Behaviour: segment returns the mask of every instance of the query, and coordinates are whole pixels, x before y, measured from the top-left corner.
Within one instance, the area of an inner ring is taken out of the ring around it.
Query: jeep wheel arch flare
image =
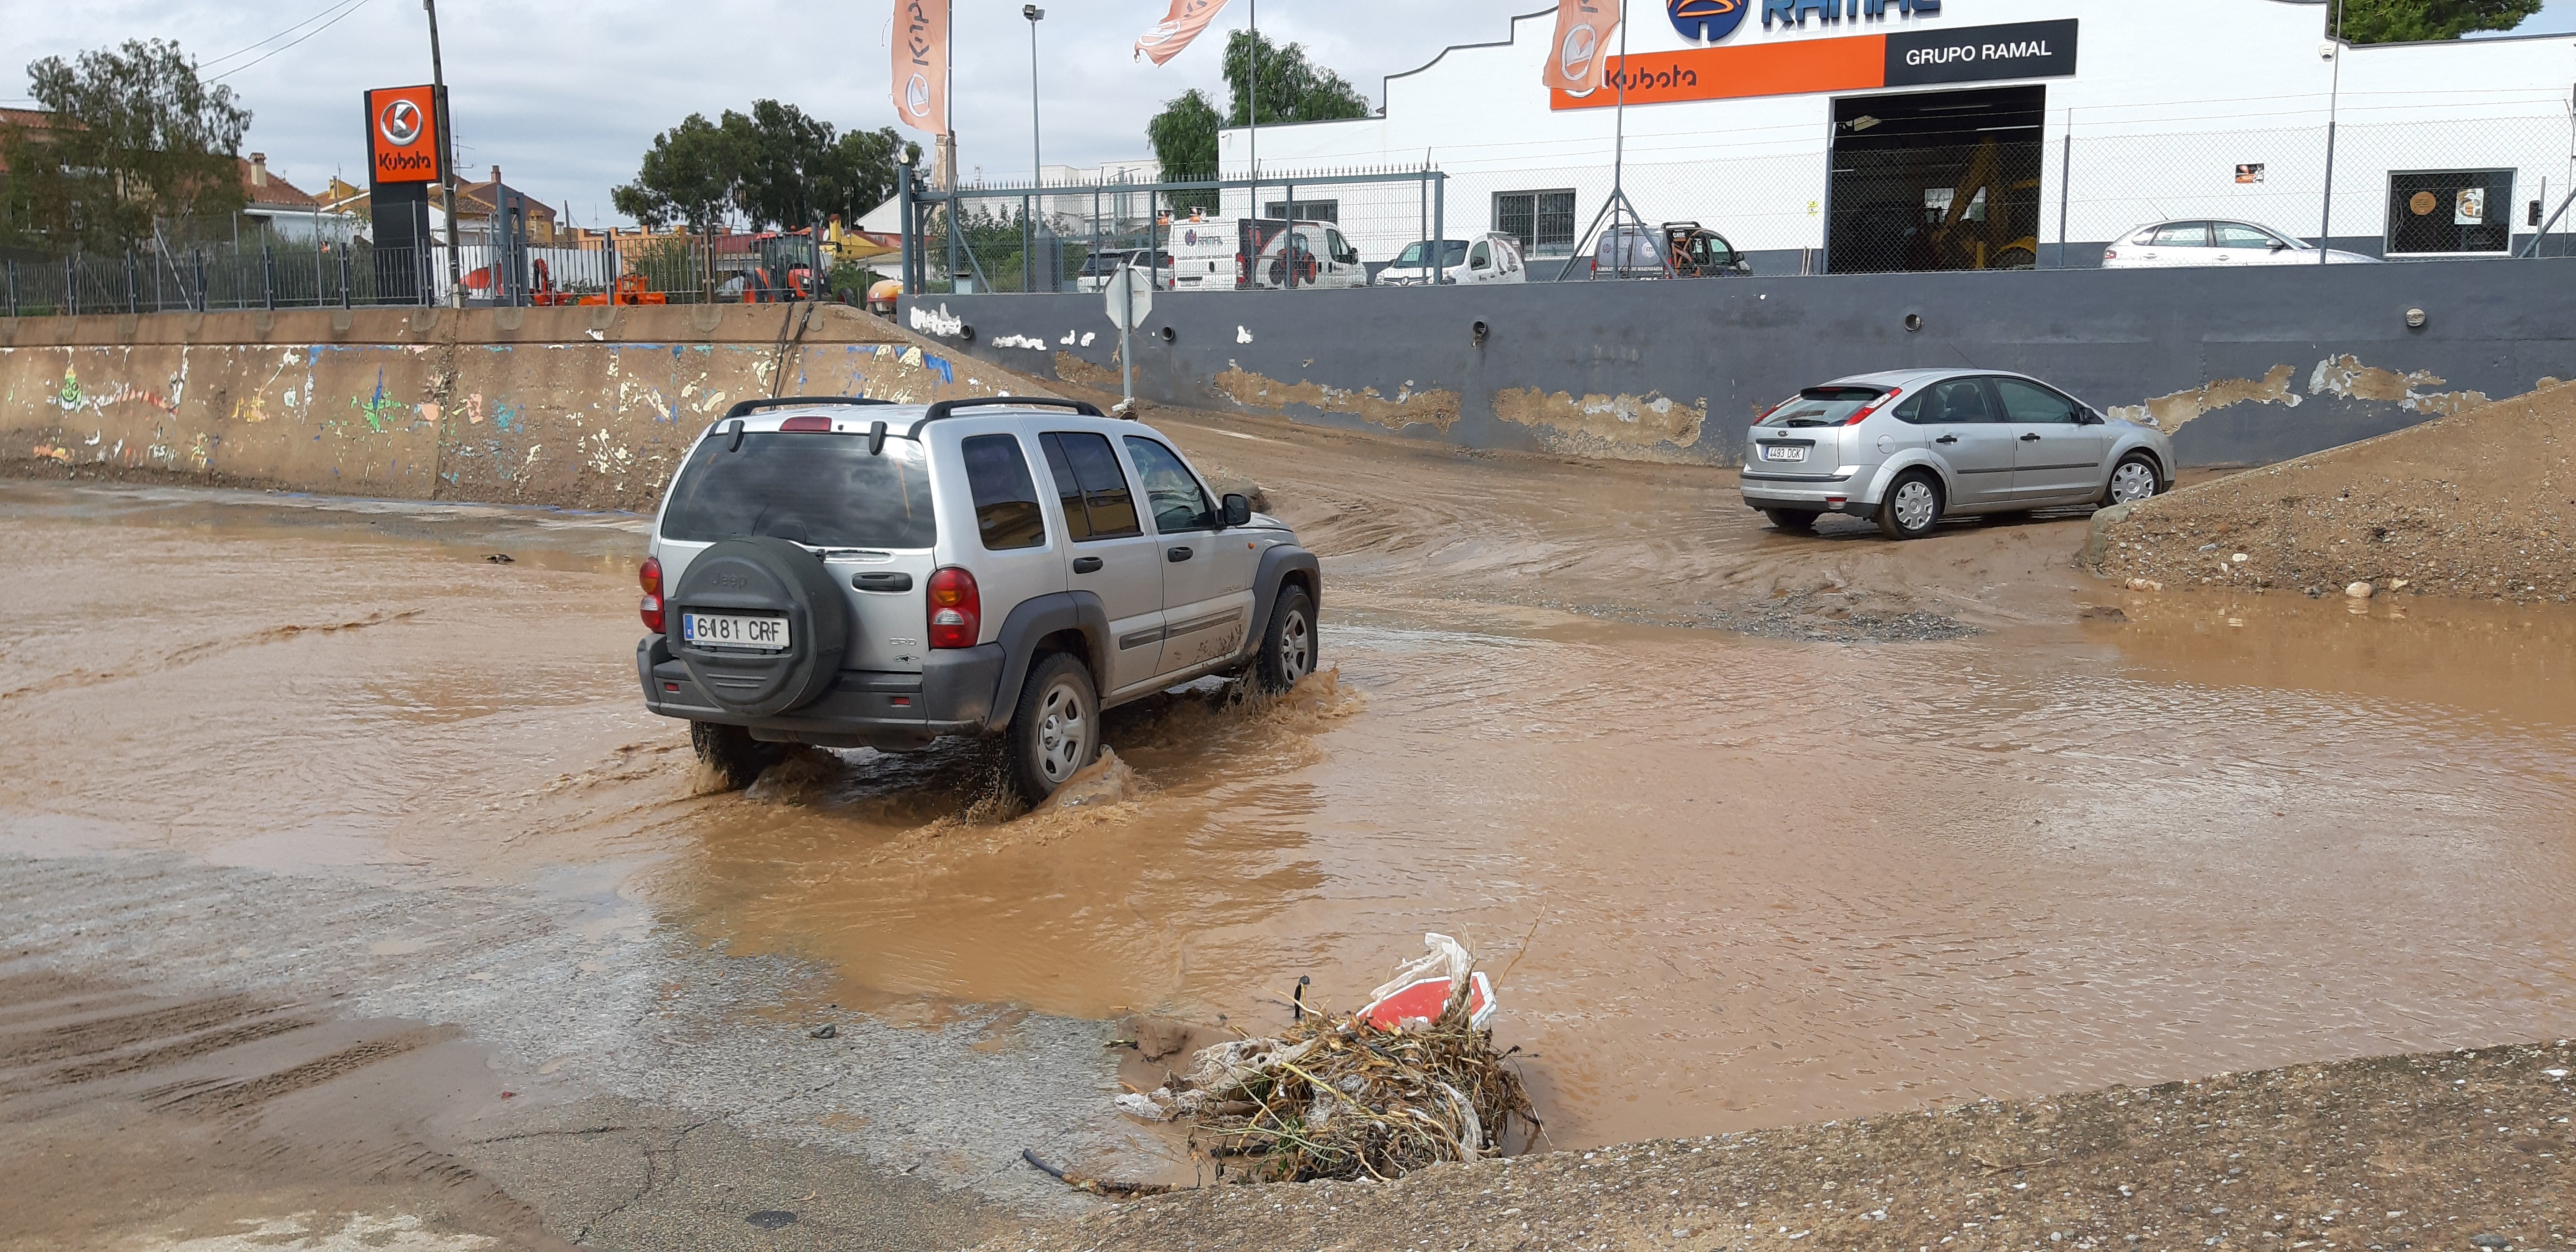
[[[847,605],[818,557],[793,542],[771,536],[718,542],[693,559],[666,608],[668,648],[708,697],[732,714],[755,717],[774,715],[808,704],[832,688],[848,645],[849,615]],[[776,651],[700,646],[684,639],[686,615],[704,612],[784,617],[789,647]]]

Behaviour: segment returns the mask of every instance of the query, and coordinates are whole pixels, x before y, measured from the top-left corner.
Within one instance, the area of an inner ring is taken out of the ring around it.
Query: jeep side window
[[[1071,535],[1078,541],[1130,537],[1143,534],[1125,475],[1106,436],[1087,432],[1060,432],[1041,435],[1041,443],[1054,474]]]
[[[1159,533],[1170,534],[1184,531],[1216,529],[1215,512],[1196,479],[1176,453],[1154,440],[1129,435],[1124,441],[1143,478]]]
[[[996,434],[969,437],[963,441],[962,451],[983,546],[994,551],[1043,547],[1047,544],[1038,494],[1016,435]]]

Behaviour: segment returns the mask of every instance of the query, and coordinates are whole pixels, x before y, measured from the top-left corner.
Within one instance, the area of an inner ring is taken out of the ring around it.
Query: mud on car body
[[[1035,802],[1098,755],[1101,710],[1206,676],[1254,673],[1266,687],[1284,688],[1315,667],[1319,566],[1287,527],[1234,494],[1217,498],[1167,439],[1139,422],[1108,418],[1086,403],[998,396],[917,406],[853,398],[796,398],[738,404],[695,442],[665,494],[643,566],[638,672],[650,711],[690,721],[698,757],[736,786],[747,785],[786,743],[908,751],[949,735],[1003,735],[1013,783]]]

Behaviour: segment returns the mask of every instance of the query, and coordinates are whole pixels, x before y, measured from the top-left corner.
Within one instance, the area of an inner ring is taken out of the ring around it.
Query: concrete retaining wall
[[[2047,377],[2096,405],[2163,425],[2189,465],[2271,462],[2368,437],[2576,375],[2576,261],[2536,260],[2154,271],[2052,271],[1241,293],[1159,293],[1136,357],[1138,394],[1164,403],[1234,408],[1471,446],[1686,463],[1734,464],[1749,417],[1804,386],[1871,369],[1971,364]],[[961,352],[1030,374],[1116,391],[1118,340],[1097,295],[928,296],[905,305],[905,325]],[[2428,315],[2421,330],[2405,325],[2411,307]]]
[[[901,333],[881,319],[839,306],[711,306],[702,308],[412,309],[0,319],[0,460],[164,470],[305,489],[405,498],[505,501],[649,511],[686,445],[733,401],[772,394],[773,376],[780,394],[863,394],[913,402],[1008,392],[1004,374]]]

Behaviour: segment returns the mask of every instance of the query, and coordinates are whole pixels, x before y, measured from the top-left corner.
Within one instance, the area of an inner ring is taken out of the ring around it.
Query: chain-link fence
[[[1185,290],[1364,286],[1408,254],[1416,261],[1440,253],[1428,241],[1443,238],[1444,174],[1433,168],[1290,170],[1251,178],[1142,182],[1075,182],[912,191],[908,206],[915,227],[912,290],[930,292],[1048,292],[1101,290],[1123,264],[1150,270],[1157,288]],[[1386,281],[1415,280],[1439,269],[1412,263]]]
[[[364,240],[275,240],[158,246],[111,254],[0,248],[0,313],[9,316],[421,305],[513,306],[770,302],[801,299],[861,299],[871,274],[852,265],[838,265],[806,235],[672,235],[579,247],[467,241],[452,262],[446,247],[378,247]]]

